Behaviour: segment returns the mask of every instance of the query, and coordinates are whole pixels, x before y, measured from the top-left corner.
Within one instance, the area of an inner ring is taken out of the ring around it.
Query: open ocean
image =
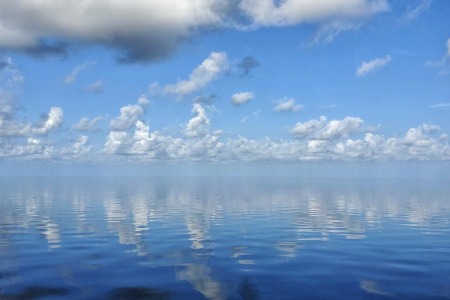
[[[38,178],[32,177],[0,177],[0,299],[450,299],[450,178],[347,178],[231,177],[219,177],[59,177]]]

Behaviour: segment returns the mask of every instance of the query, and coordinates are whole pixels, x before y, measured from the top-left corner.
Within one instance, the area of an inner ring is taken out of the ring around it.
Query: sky
[[[0,162],[9,168],[28,162],[84,164],[98,163],[141,164],[199,162],[233,164],[243,162],[267,163],[276,162],[286,163],[335,161],[366,162],[415,161],[450,161],[450,2],[441,0],[169,0],[162,1],[148,0],[133,1],[117,0],[1,0],[0,5]]]

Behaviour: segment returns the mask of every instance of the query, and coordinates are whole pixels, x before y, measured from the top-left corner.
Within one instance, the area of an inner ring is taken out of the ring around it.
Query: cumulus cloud
[[[123,1],[87,1],[67,0],[63,2],[56,0],[39,1],[31,0],[1,0],[0,5],[0,48],[19,51],[35,56],[56,55],[65,55],[72,44],[83,45],[101,45],[117,49],[117,62],[126,63],[145,62],[163,59],[173,53],[181,43],[198,33],[213,28],[233,27],[238,29],[245,28],[255,28],[263,26],[284,26],[315,22],[320,23],[336,20],[358,20],[390,9],[387,0],[321,0],[311,1],[289,0],[284,1],[262,0],[239,0],[235,1],[215,0],[174,0],[158,1],[148,0],[121,2]]]
[[[174,94],[178,96],[184,96],[204,87],[213,80],[217,78],[221,73],[228,69],[229,65],[228,59],[226,53],[222,52],[212,52],[208,58],[204,60],[201,64],[194,69],[187,80],[179,81],[175,84],[166,85],[164,89],[165,93]]]
[[[88,136],[80,135],[74,143],[70,147],[62,149],[61,153],[63,157],[63,158],[67,159],[76,157],[80,157],[85,156],[89,153],[90,153],[92,149],[92,145],[88,145]]]
[[[94,146],[89,144],[89,138],[85,135],[80,135],[70,146],[59,148],[42,138],[33,136],[0,136],[0,157],[13,157],[19,159],[70,159],[75,160],[98,159],[98,154],[104,155],[104,159],[115,159],[125,156],[127,160],[144,161],[198,161],[221,162],[244,161],[284,161],[289,162],[315,160],[383,160],[450,160],[450,150],[448,134],[442,133],[439,126],[425,123],[407,130],[405,134],[393,137],[373,133],[362,127],[363,121],[356,117],[347,117],[340,120],[327,120],[325,116],[302,123],[297,123],[291,132],[299,139],[279,139],[273,138],[255,139],[239,136],[224,140],[221,131],[212,129],[210,120],[202,106],[195,102],[192,107],[192,118],[188,120],[183,130],[184,135],[178,136],[165,135],[157,131],[153,131],[141,120],[134,118],[134,123],[119,130],[111,130],[106,137],[106,141],[100,152],[96,153]],[[39,128],[53,128],[60,125],[58,109],[53,109],[44,118]],[[362,135],[357,138],[350,138],[355,133]],[[42,133],[44,129],[36,131]]]
[[[65,84],[71,84],[75,82],[79,74],[79,73],[88,68],[95,65],[98,62],[94,61],[89,61],[77,66],[68,74],[66,76],[64,79]]]
[[[446,75],[450,73],[450,37],[447,41],[446,45],[447,49],[446,53],[442,56],[442,58],[436,61],[428,61],[426,64],[427,67],[431,67],[440,68],[440,70],[439,74],[442,75]]]
[[[192,110],[192,112],[194,115],[188,122],[186,125],[185,132],[186,136],[191,137],[197,137],[205,134],[206,130],[206,126],[207,128],[210,124],[210,121],[206,114],[206,112],[203,107],[199,104],[198,103],[194,103]]]
[[[58,107],[51,107],[49,112],[42,115],[40,122],[36,124],[32,124],[27,122],[20,122],[15,115],[15,109],[16,109],[11,100],[3,98],[0,93],[0,102],[2,108],[0,110],[0,136],[8,136],[12,137],[19,136],[25,136],[42,135],[46,134],[50,131],[60,127],[63,121],[63,110]]]
[[[277,101],[275,106],[273,109],[274,111],[281,112],[294,112],[303,109],[303,105],[296,104],[294,99],[282,99]]]
[[[120,114],[116,119],[111,120],[110,125],[111,130],[116,131],[126,130],[132,127],[136,122],[144,113],[147,106],[149,102],[143,95],[138,99],[138,103],[133,105],[129,105],[125,106],[120,109]]]
[[[419,160],[450,159],[450,148],[447,142],[432,136],[441,129],[437,125],[423,124],[415,128],[410,128],[404,136],[399,138],[393,137],[387,138],[381,135],[375,135],[371,133],[366,133],[363,139],[359,140],[353,140],[349,139],[338,143],[334,146],[333,152],[342,158],[353,159],[368,159],[372,160],[376,159],[407,160]]]
[[[377,58],[373,60],[361,63],[361,65],[357,68],[356,72],[356,76],[364,76],[377,70],[383,67],[389,63],[392,59],[393,58],[389,55],[386,56],[382,58]]]
[[[95,126],[102,118],[102,116],[98,116],[91,119],[84,117],[83,117],[75,124],[74,124],[72,128],[79,131],[87,131],[92,130]]]
[[[299,122],[291,129],[291,133],[297,137],[302,138],[307,138],[321,140],[326,140],[339,138],[344,137],[357,132],[362,128],[363,120],[359,118],[355,117],[347,117],[341,120],[335,120],[327,121],[327,117],[321,116],[319,120],[313,119],[309,121],[303,123]]]
[[[152,132],[149,126],[139,120],[134,123],[134,134],[124,131],[111,131],[108,135],[107,140],[102,151],[107,154],[132,156],[144,160],[205,160],[209,161],[218,160],[219,153],[223,147],[223,143],[220,141],[221,131],[210,132],[210,122],[203,107],[199,103],[194,103],[192,109],[193,116],[187,123],[184,129],[185,138],[163,135],[156,131]]]
[[[60,127],[63,121],[63,111],[61,108],[57,107],[51,107],[51,108],[48,114],[44,115],[41,122],[41,125],[36,128],[35,130],[39,133],[44,134],[53,129]]]
[[[231,100],[234,105],[238,106],[246,103],[254,98],[254,93],[250,92],[240,92],[242,93],[237,93],[233,95],[232,94]]]
[[[36,138],[28,137],[25,142],[26,143],[20,144],[6,143],[2,144],[0,139],[0,157],[10,157],[19,159],[36,160],[50,159],[55,157],[55,150],[53,146],[49,145],[40,139]]]

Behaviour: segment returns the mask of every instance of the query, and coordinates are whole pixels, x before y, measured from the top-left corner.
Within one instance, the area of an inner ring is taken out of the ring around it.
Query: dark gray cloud
[[[239,71],[242,76],[248,76],[251,70],[259,66],[260,64],[254,57],[250,56],[246,56],[238,65],[238,67]]]
[[[10,65],[10,63],[9,62],[4,60],[0,60],[0,70],[8,68]]]
[[[163,59],[172,54],[177,48],[179,44],[200,31],[224,26],[221,10],[223,0],[172,0],[158,1],[146,0],[125,2],[119,1],[92,1],[66,0],[62,2],[58,0],[37,1],[21,0],[0,0],[0,49],[18,51],[38,57],[45,57],[51,55],[65,55],[70,48],[67,41],[76,45],[101,45],[115,49],[118,53],[117,58],[118,63],[130,63],[152,61]]]
[[[40,41],[37,45],[30,47],[23,48],[23,52],[29,55],[39,58],[45,58],[51,56],[55,56],[64,58],[68,56],[70,48],[70,44],[66,42],[57,42],[53,43],[45,41]]]
[[[321,0],[313,1],[289,0],[275,3],[271,0],[173,0],[156,1],[152,0],[128,1],[102,1],[56,0],[37,1],[23,0],[0,0],[0,49],[23,52],[36,57],[45,57],[51,55],[65,56],[70,49],[69,45],[101,45],[118,50],[117,62],[122,63],[148,62],[163,59],[172,54],[182,42],[199,33],[219,28],[251,29],[270,26],[287,26],[310,22],[321,24],[335,19],[342,20],[366,17],[389,9],[388,0],[357,0],[348,2],[344,1]],[[242,65],[244,74],[248,73],[256,62],[249,59]]]
[[[217,95],[213,94],[212,95],[206,96],[198,96],[193,99],[192,100],[193,103],[197,103],[202,104],[211,105],[213,101],[215,101],[218,97]]]

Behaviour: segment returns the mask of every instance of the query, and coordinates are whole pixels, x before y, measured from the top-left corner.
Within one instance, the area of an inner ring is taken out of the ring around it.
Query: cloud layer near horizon
[[[202,105],[195,102],[192,107],[192,118],[188,120],[177,135],[162,134],[157,131],[152,131],[143,118],[148,101],[145,97],[140,97],[136,103],[121,107],[119,115],[110,121],[110,130],[105,137],[106,141],[101,147],[90,143],[88,135],[79,135],[70,146],[58,147],[41,135],[61,126],[63,111],[58,108],[52,108],[43,121],[37,126],[16,123],[17,138],[0,138],[0,158],[31,159],[99,161],[115,161],[128,160],[146,162],[170,161],[185,162],[193,161],[212,162],[243,162],[247,161],[286,162],[324,160],[364,161],[415,160],[450,160],[449,135],[440,132],[439,125],[424,124],[408,129],[404,135],[399,137],[389,137],[374,133],[363,125],[363,120],[357,117],[346,117],[340,120],[328,120],[324,116],[304,122],[299,122],[290,129],[294,139],[279,139],[275,138],[251,139],[242,136],[226,139],[222,138],[223,131],[211,128],[210,118]],[[97,121],[85,119],[74,125],[80,130],[86,130]]]
[[[41,1],[33,0],[1,0],[0,5],[0,48],[19,51],[35,56],[56,55],[65,54],[72,44],[83,45],[101,45],[118,49],[117,60],[122,63],[129,63],[159,60],[168,56],[174,52],[182,41],[189,39],[199,32],[213,29],[231,27],[238,29],[266,26],[289,26],[303,23],[334,24],[357,22],[371,15],[389,10],[387,0],[323,0],[311,1],[289,0],[277,4],[270,0],[178,0],[154,1],[150,0],[132,1],[93,0],[88,1],[68,0],[64,1],[54,0]]]

